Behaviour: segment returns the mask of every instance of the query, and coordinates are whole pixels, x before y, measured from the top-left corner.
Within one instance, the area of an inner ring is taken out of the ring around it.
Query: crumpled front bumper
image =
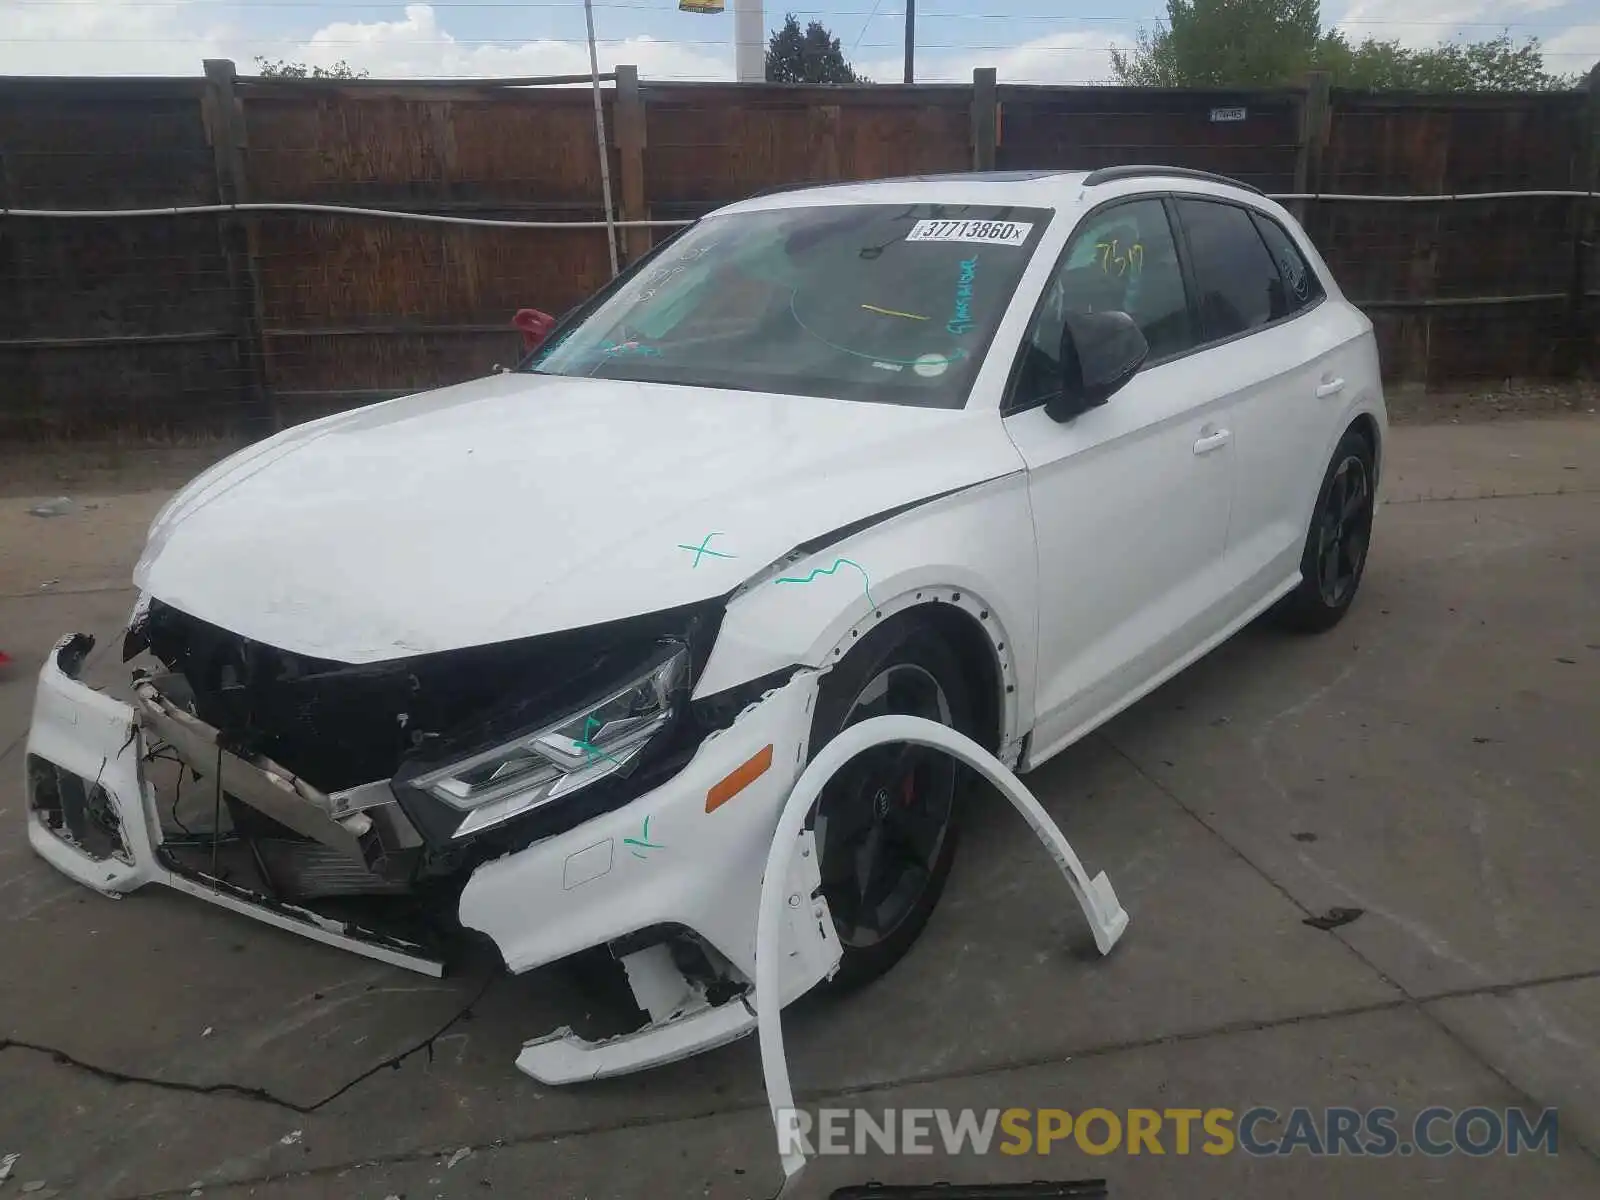
[[[805,762],[818,674],[805,670],[746,709],[730,727],[708,737],[688,764],[670,782],[580,826],[478,867],[460,895],[459,919],[494,940],[510,970],[519,973],[650,930],[681,928],[704,940],[748,986],[755,978],[757,904],[762,874],[782,806]],[[442,965],[422,950],[204,876],[178,871],[163,853],[157,796],[142,767],[149,739],[134,707],[104,695],[75,678],[92,640],[76,635],[62,640],[41,669],[27,750],[29,843],[53,866],[91,888],[115,896],[155,882],[321,942],[427,974],[442,974]],[[601,1043],[582,1042],[565,1029],[527,1044],[517,1065],[550,1084],[623,1073],[690,1055],[753,1032],[756,1020],[745,996],[715,1004],[673,968],[658,943],[621,960],[651,1023],[640,1031]],[[795,914],[781,941],[781,1003],[788,1004],[833,971],[840,951],[821,897]],[[808,896],[817,890],[816,856],[796,849],[791,887]],[[62,811],[73,809],[80,828],[91,800],[95,839],[78,836]],[[60,783],[53,798],[41,782],[52,769]],[[722,802],[730,776],[744,784]]]
[[[25,760],[28,836],[33,849],[65,875],[114,898],[150,883],[163,885],[311,939],[435,977],[443,974],[443,966],[422,948],[348,925],[292,904],[275,901],[220,880],[173,870],[162,852],[163,837],[155,793],[142,768],[148,741],[133,707],[96,691],[75,677],[94,639],[78,633],[58,642],[40,672]],[[95,804],[97,846],[74,833],[70,812],[80,797]],[[48,774],[54,773],[60,809],[68,810],[58,819],[45,794]]]

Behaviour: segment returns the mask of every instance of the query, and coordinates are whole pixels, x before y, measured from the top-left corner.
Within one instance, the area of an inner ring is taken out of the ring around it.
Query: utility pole
[[[609,147],[606,135],[598,69],[597,50],[591,0],[584,0],[594,110],[606,233],[612,277],[616,277],[620,270],[612,197],[609,161]]]
[[[904,83],[911,85],[914,81],[915,23],[915,0],[905,0],[904,66]]]

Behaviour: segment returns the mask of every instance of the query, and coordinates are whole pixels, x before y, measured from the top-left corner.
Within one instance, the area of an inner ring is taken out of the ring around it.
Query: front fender
[[[825,669],[847,654],[851,644],[880,622],[919,605],[950,604],[967,613],[986,636],[1004,684],[1002,742],[1010,743],[1032,724],[1037,560],[1025,473],[1019,471],[914,508],[809,554],[789,555],[747,580],[731,597],[712,654],[697,684],[696,696],[708,696],[796,664]]]

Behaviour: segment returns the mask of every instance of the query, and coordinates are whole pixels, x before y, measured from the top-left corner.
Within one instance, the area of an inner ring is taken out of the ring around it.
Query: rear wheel
[[[938,902],[956,850],[958,804],[968,773],[953,757],[931,748],[894,743],[869,749],[846,763],[825,786],[810,817],[818,848],[822,885],[843,950],[841,965],[831,984],[836,990],[860,986],[886,972],[911,948]],[[826,677],[813,722],[813,752],[843,729],[873,717],[892,714],[920,716],[965,732],[970,728],[973,709],[957,657],[930,626],[912,620],[876,630]]]
[[[1347,431],[1337,447],[1325,474],[1303,552],[1300,585],[1281,602],[1276,615],[1282,625],[1304,632],[1320,632],[1331,628],[1344,617],[1355,597],[1363,575],[1369,547],[1375,496],[1374,453],[1365,436],[1353,429]]]

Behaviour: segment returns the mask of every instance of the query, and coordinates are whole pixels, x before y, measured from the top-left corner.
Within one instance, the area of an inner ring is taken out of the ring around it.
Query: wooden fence
[[[238,212],[202,215],[37,217],[0,213],[0,438],[262,432],[353,404],[483,374],[518,354],[508,318],[521,305],[563,310],[610,276],[603,230],[468,227],[330,214]],[[808,87],[641,83],[623,67],[603,91],[610,168],[619,220],[682,220],[777,184],[977,169],[1078,168],[1151,161],[1223,172],[1273,193],[1439,194],[1594,188],[1595,92],[1468,96],[1367,95],[1326,88],[1215,92],[1003,85],[981,69],[970,86]],[[590,90],[469,83],[238,79],[230,62],[208,62],[203,80],[0,79],[0,203],[5,209],[110,210],[265,202],[319,203],[497,219],[593,222],[604,215]],[[1316,200],[1295,206],[1348,294],[1372,313],[1390,379],[1436,387],[1487,378],[1572,376],[1593,369],[1598,306],[1591,200],[1511,196],[1494,201],[1398,203]],[[624,259],[645,252],[652,230],[625,230]]]

